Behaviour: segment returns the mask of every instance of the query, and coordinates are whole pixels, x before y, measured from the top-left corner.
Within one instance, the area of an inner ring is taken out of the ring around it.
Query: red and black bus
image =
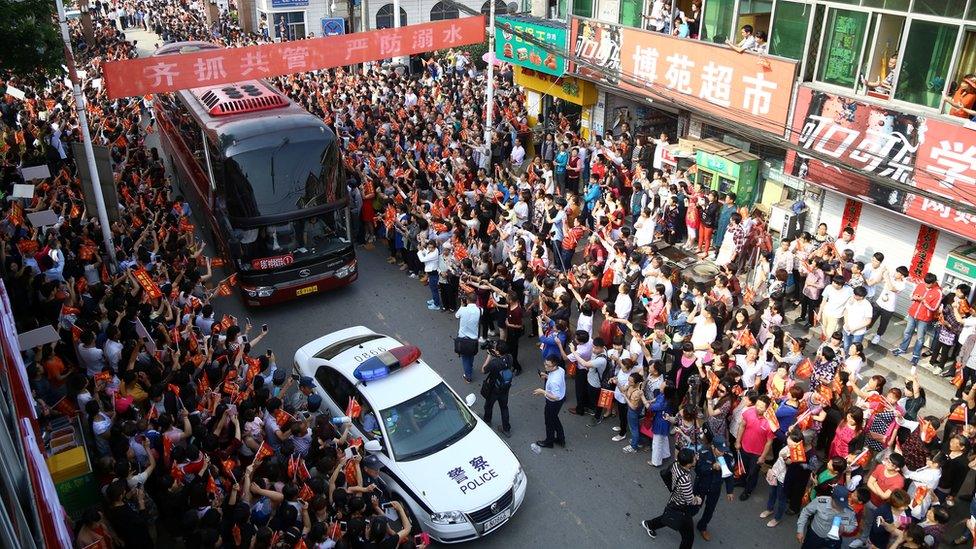
[[[161,146],[172,167],[177,187],[195,210],[207,219],[220,252],[234,268],[246,305],[265,305],[350,284],[358,275],[349,219],[348,190],[338,142],[332,130],[266,81],[258,80],[184,90],[171,94],[155,96],[153,106],[160,131]],[[206,42],[184,42],[165,45],[154,54],[165,55],[219,47]]]

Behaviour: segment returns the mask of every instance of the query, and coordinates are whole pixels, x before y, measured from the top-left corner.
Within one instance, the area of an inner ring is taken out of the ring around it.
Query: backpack
[[[610,379],[614,376],[613,369],[614,371],[613,365],[605,353],[600,354],[592,357],[591,361],[597,358],[601,357],[605,360],[606,364],[600,380],[601,384],[601,387],[608,387],[610,384]]]
[[[499,389],[507,389],[511,387],[514,377],[514,373],[512,369],[512,359],[511,355],[504,355],[503,360],[506,367],[498,372],[498,379],[497,381]]]
[[[635,191],[631,199],[631,213],[634,217],[638,217],[641,212],[643,199],[645,194],[643,188],[639,188],[641,189]]]

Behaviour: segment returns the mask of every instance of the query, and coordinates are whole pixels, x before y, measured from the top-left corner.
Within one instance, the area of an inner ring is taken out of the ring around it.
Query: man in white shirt
[[[740,31],[742,38],[738,44],[733,44],[731,40],[727,40],[726,44],[739,53],[750,51],[755,47],[756,43],[755,37],[753,35],[753,27],[747,24],[741,27]]]
[[[510,154],[510,160],[512,168],[518,173],[521,169],[522,164],[525,158],[525,150],[522,145],[520,139],[516,138],[515,140],[515,144]]]
[[[440,252],[434,239],[430,239],[418,252],[418,260],[424,264],[424,270],[432,297],[427,303],[428,310],[440,310],[442,306],[439,295],[438,282],[439,284]]]
[[[528,220],[530,212],[528,203],[526,199],[526,193],[519,193],[517,201],[513,208],[516,220],[515,225],[521,229]]]
[[[454,315],[459,321],[459,327],[457,337],[462,338],[473,339],[480,342],[478,333],[481,311],[476,302],[476,297],[472,294],[466,294],[461,297],[462,305]],[[460,354],[464,375],[465,382],[471,383],[472,379],[474,357],[477,353],[473,354]]]
[[[834,245],[837,250],[839,255],[843,255],[846,250],[853,250],[854,248],[853,240],[854,236],[854,230],[850,227],[846,227],[842,232],[841,236],[835,241]]]
[[[558,366],[556,357],[550,357],[545,360],[544,364],[545,372],[539,374],[545,383],[545,388],[538,388],[533,391],[533,395],[544,397],[546,401],[544,411],[546,434],[545,439],[535,442],[540,448],[552,448],[555,443],[565,448],[565,434],[558,414],[565,400],[566,386],[564,370]]]
[[[624,283],[619,284],[619,291],[614,303],[613,316],[618,319],[625,321],[629,319],[632,310],[633,304],[632,300],[629,294],[630,290],[629,284]]]
[[[873,303],[875,301],[883,287],[882,283],[884,278],[886,267],[882,266],[884,259],[884,254],[880,252],[875,252],[869,263],[865,267],[862,274],[865,282],[865,287],[867,290],[867,299]]]
[[[820,322],[824,336],[828,338],[836,331],[843,316],[845,307],[852,294],[852,289],[846,285],[843,277],[839,275],[835,275],[832,280],[832,283],[823,290],[822,301],[819,312]]]
[[[871,304],[867,297],[867,289],[863,287],[858,287],[852,290],[852,295],[844,309],[843,317],[844,321],[843,328],[843,348],[846,353],[852,344],[862,342],[873,317],[874,312]]]
[[[899,266],[893,274],[885,268],[880,291],[875,302],[874,316],[871,325],[876,320],[880,319],[876,335],[871,339],[872,344],[878,345],[886,331],[895,310],[898,294],[905,289],[908,270],[905,266]]]
[[[752,346],[747,349],[746,355],[736,355],[736,365],[742,370],[742,376],[741,380],[743,385],[746,389],[751,389],[764,380],[770,374],[770,367],[768,361],[759,359],[759,348]]]

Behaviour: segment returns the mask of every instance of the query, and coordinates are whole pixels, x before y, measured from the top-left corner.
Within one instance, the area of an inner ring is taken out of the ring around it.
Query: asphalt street
[[[531,396],[532,390],[542,385],[534,370],[542,365],[538,349],[525,336],[520,349],[525,372],[515,380],[510,398],[513,434],[507,441],[522,463],[530,482],[524,504],[508,524],[472,546],[488,548],[517,547],[630,547],[649,544],[656,547],[675,547],[679,538],[675,532],[663,529],[655,542],[649,539],[638,521],[658,515],[668,496],[657,470],[646,464],[650,453],[626,454],[621,450],[626,442],[611,442],[613,418],[596,427],[587,426],[591,419],[570,415],[565,409],[575,403],[572,387],[561,415],[568,441],[565,449],[543,449],[541,454],[534,454],[529,445],[544,436],[542,397]],[[362,325],[421,347],[424,359],[463,397],[472,392],[479,396],[474,410],[480,414],[484,403],[478,392],[482,375],[476,374],[474,384],[465,384],[450,336],[456,333],[457,322],[452,314],[426,310],[427,288],[385,261],[385,247],[379,246],[374,250],[357,249],[361,277],[347,288],[263,309],[247,308],[235,297],[217,298],[217,311],[234,315],[241,321],[247,317],[256,328],[267,322],[269,333],[255,352],[274,351],[283,367],[290,366],[295,349],[314,338],[345,327]],[[795,544],[795,521],[789,516],[777,528],[769,529],[758,515],[764,509],[766,489],[762,486],[748,502],[721,500],[711,526],[712,542],[696,539],[697,546],[788,547]],[[477,368],[483,363],[484,353],[476,357]],[[496,409],[495,424],[501,422]]]

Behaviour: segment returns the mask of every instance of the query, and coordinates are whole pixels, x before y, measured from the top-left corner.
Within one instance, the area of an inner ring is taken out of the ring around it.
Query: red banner
[[[921,281],[928,272],[935,252],[939,233],[940,232],[936,229],[923,224],[920,227],[913,257],[909,266],[909,277],[915,281]]]
[[[137,281],[150,298],[151,299],[157,299],[163,296],[161,290],[156,283],[145,269],[140,268],[133,271],[133,275]]]
[[[846,199],[841,222],[841,233],[848,227],[856,231],[861,213],[862,209],[862,203],[858,201],[850,199]],[[840,232],[837,236],[840,237]]]
[[[288,254],[264,258],[252,259],[251,264],[252,268],[256,270],[264,270],[289,266],[294,263],[294,256],[290,253]]]
[[[226,49],[208,50],[155,57],[106,62],[104,66],[104,81],[108,95],[111,99],[216,85],[349,65],[479,43],[485,41],[485,16],[474,16],[365,32],[297,41]]]

